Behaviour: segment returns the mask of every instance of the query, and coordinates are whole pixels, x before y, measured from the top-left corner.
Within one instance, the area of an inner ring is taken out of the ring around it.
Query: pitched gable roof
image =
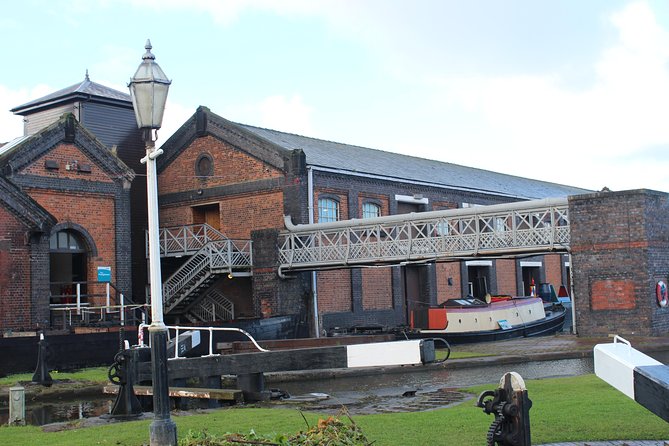
[[[87,73],[84,81],[73,85],[16,107],[9,111],[19,115],[25,115],[43,108],[52,106],[59,103],[71,102],[77,99],[84,99],[88,100],[94,98],[100,101],[111,102],[132,107],[130,95],[91,81]]]
[[[212,136],[250,155],[271,166],[284,171],[288,169],[291,158],[295,155],[291,149],[282,147],[257,135],[238,124],[227,120],[213,113],[206,107],[200,106],[196,111],[161,147],[164,154],[157,159],[157,169],[160,173],[197,137],[208,135]]]
[[[105,146],[91,133],[77,121],[71,113],[66,113],[57,121],[33,135],[18,138],[0,148],[0,166],[4,175],[11,175],[32,162],[61,142],[74,143],[87,156],[114,177],[122,177],[130,181],[134,179],[135,173]]]
[[[57,220],[47,211],[29,196],[22,191],[8,179],[0,176],[0,203],[21,221],[33,230],[41,232],[48,232],[52,226],[56,224]]]
[[[240,124],[245,129],[286,149],[300,149],[304,151],[308,165],[352,173],[425,184],[448,188],[461,189],[524,199],[533,199],[559,197],[593,192],[580,188],[521,177],[455,164],[351,145],[339,143]]]
[[[162,146],[167,156],[158,158],[158,170],[162,170],[197,136],[212,134],[248,152],[253,152],[263,160],[278,167],[288,159],[290,153],[303,152],[306,158],[306,165],[350,175],[373,177],[390,181],[418,184],[427,186],[489,194],[518,199],[537,199],[569,196],[593,192],[585,189],[449,163],[308,137],[228,121],[213,113],[207,107],[199,107],[197,112]]]

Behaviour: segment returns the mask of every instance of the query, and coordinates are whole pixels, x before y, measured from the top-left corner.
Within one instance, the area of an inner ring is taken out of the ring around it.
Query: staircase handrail
[[[205,269],[227,271],[232,274],[234,268],[249,268],[252,266],[251,249],[251,240],[236,240],[227,239],[223,240],[209,242],[197,252],[163,283],[163,299],[164,303],[168,302],[175,296],[189,283]]]
[[[160,253],[161,257],[192,255],[201,249],[208,243],[214,241],[219,241],[229,239],[222,232],[205,223],[167,227],[163,227],[159,229],[159,235]],[[146,233],[146,255],[148,259],[148,230]]]

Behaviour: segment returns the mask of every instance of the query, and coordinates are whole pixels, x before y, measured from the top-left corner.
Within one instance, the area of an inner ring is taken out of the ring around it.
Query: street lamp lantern
[[[167,329],[163,320],[163,301],[159,243],[159,223],[156,160],[163,150],[156,150],[153,132],[161,127],[166,100],[170,82],[155,61],[155,57],[151,52],[151,43],[147,40],[145,53],[142,58],[142,62],[128,85],[131,95],[138,126],[142,130],[146,148],[146,156],[140,160],[146,165],[148,229],[149,237],[149,262],[151,301],[151,322],[149,329],[151,350],[154,420],[150,426],[150,446],[177,446],[176,424],[170,419],[170,408],[167,369]]]
[[[129,85],[132,101],[137,121],[138,127],[142,129],[159,129],[161,126],[168,92],[171,81],[167,79],[166,75],[155,61],[155,56],[151,53],[152,45],[148,39],[145,46],[146,52],[142,58],[142,62],[139,66]]]

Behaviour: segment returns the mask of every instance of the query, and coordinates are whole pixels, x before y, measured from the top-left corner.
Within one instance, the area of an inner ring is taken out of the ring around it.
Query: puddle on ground
[[[372,394],[352,396],[347,395],[337,396],[330,396],[326,399],[320,398],[309,398],[309,395],[275,401],[271,403],[271,407],[283,407],[336,415],[344,406],[348,413],[356,415],[361,414],[374,414],[427,411],[447,407],[451,405],[472,399],[473,395],[446,388],[433,390],[418,390],[399,392],[391,394]]]

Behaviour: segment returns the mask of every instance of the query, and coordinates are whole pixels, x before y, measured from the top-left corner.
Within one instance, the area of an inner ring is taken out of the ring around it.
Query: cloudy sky
[[[669,3],[665,0],[503,0],[55,0],[24,0],[4,4],[0,24],[3,68],[0,77],[0,142],[22,135],[22,120],[8,109],[82,81],[87,69],[92,80],[123,91],[140,62],[146,39],[150,37],[158,63],[173,81],[161,137],[163,141],[203,104],[227,119],[252,125],[597,190],[606,186],[615,191],[642,187],[669,192]]]

